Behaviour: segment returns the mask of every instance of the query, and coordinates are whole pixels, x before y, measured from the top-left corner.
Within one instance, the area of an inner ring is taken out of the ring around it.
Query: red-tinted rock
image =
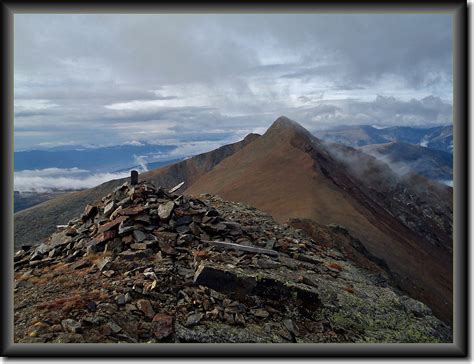
[[[131,207],[123,209],[119,212],[120,215],[125,216],[130,216],[137,215],[144,211],[144,208],[140,206],[135,206],[137,207]]]
[[[83,222],[84,221],[88,219],[92,218],[96,215],[98,211],[97,206],[92,205],[88,204],[88,206],[87,204],[84,210],[83,218]]]
[[[161,339],[165,338],[169,336],[173,333],[173,316],[166,315],[162,314],[156,314],[153,318],[153,326],[154,334],[157,339]]]
[[[125,216],[121,216],[107,223],[100,226],[98,232],[99,234],[104,232],[110,230],[121,223],[122,222],[126,220],[128,218]]]
[[[153,309],[149,300],[141,299],[137,301],[137,305],[138,309],[142,311],[145,315],[147,317],[151,319],[155,316],[155,313]]]

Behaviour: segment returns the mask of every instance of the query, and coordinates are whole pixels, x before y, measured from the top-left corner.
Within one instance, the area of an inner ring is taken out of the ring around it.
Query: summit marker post
[[[132,170],[131,173],[130,179],[130,183],[133,187],[133,185],[137,185],[138,183],[138,171],[134,170]]]

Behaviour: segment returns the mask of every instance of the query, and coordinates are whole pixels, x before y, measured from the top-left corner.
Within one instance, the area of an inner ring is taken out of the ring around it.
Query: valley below
[[[14,211],[15,213],[28,208],[39,204],[71,192],[74,192],[74,189],[70,191],[62,191],[40,192],[23,192],[15,191],[14,196]]]

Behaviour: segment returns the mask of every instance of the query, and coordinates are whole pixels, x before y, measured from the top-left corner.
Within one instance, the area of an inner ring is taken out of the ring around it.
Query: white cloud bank
[[[76,168],[65,169],[59,168],[48,168],[39,170],[27,170],[19,171],[14,173],[14,190],[22,192],[49,192],[55,190],[74,190],[91,188],[111,180],[122,178],[129,176],[129,172],[111,173],[100,173],[90,174],[89,171]]]

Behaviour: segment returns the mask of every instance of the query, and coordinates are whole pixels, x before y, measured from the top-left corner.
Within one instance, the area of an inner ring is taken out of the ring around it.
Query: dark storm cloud
[[[15,137],[15,145],[23,148],[39,143],[67,143],[72,139],[79,143],[121,142],[132,139],[174,139],[203,140],[203,136],[220,135],[227,141],[253,130],[263,131],[275,117],[285,113],[306,125],[365,122],[372,120],[382,124],[415,122],[428,124],[451,121],[452,73],[451,17],[443,14],[388,15],[273,14],[269,15],[39,15],[16,14],[15,19]],[[53,140],[47,140],[48,129]]]

